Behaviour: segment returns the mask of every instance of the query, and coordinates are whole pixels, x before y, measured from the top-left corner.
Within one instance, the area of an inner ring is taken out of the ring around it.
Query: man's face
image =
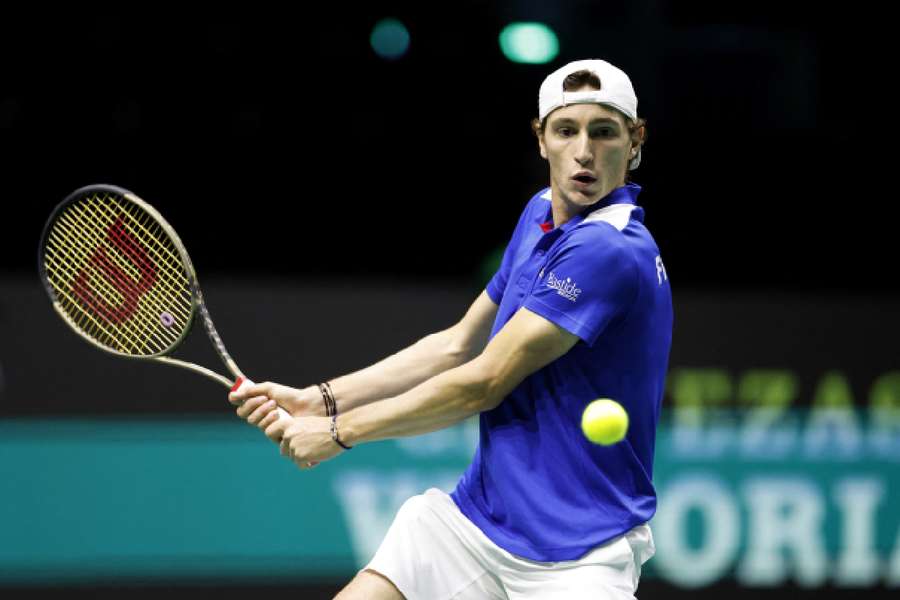
[[[560,200],[573,207],[586,207],[596,202],[624,183],[628,162],[633,156],[631,139],[624,116],[616,110],[597,104],[574,104],[553,111],[547,120],[543,135],[539,137],[541,155],[549,161],[553,194],[561,196]]]

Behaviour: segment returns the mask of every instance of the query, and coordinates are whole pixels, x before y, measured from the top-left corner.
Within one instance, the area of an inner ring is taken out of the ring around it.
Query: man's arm
[[[497,406],[524,378],[566,353],[581,339],[523,307],[513,317],[491,341],[481,355],[462,365],[444,372],[400,395],[354,409],[337,417],[337,432],[343,444],[350,446],[365,442],[424,433],[450,426],[474,414]],[[271,405],[263,405],[259,411],[260,425],[271,440],[280,444],[282,453],[288,455],[301,468],[309,468],[342,452],[331,436],[331,419],[319,417],[299,417],[291,419],[278,419]]]
[[[416,435],[450,426],[472,415],[495,407],[529,375],[565,354],[578,342],[579,338],[544,318],[526,309],[520,309],[491,341],[482,354],[467,363],[438,375],[402,395],[346,413],[338,417],[338,430],[344,443],[349,445],[395,437]]]
[[[398,395],[410,389],[440,373],[463,364],[479,354],[486,344],[498,308],[486,293],[482,291],[459,322],[449,328],[427,336],[410,346],[362,370],[329,381],[340,414],[374,401]],[[233,404],[240,404],[237,415],[247,419],[264,401],[272,399],[295,416],[326,414],[319,387],[311,386],[300,389],[267,382],[248,387],[239,394],[233,393],[228,397]],[[260,419],[250,419],[257,424]]]
[[[448,329],[426,336],[411,346],[365,369],[331,380],[330,384],[335,396],[340,414],[374,401],[398,395],[443,372],[465,363],[479,354],[487,342],[498,308],[486,293],[482,292],[470,307],[460,321]]]

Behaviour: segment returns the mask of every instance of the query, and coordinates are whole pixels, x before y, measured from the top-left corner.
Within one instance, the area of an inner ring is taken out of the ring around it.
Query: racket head
[[[180,345],[190,331],[197,308],[199,290],[194,269],[183,244],[174,230],[154,208],[131,192],[118,186],[98,184],[83,187],[73,192],[55,208],[45,226],[39,247],[38,266],[42,282],[57,313],[76,333],[96,347],[121,356],[140,358],[150,358],[168,354]]]

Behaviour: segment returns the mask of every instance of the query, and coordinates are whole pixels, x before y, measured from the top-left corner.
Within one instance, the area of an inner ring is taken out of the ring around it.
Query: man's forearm
[[[460,365],[470,358],[467,350],[457,344],[452,328],[426,336],[414,344],[394,354],[371,366],[356,372],[330,380],[331,388],[335,397],[339,413],[344,413],[374,401],[399,395],[430,379],[436,375]]]
[[[491,384],[492,378],[477,359],[434,377],[403,394],[355,409],[338,417],[338,430],[343,442],[349,445],[384,439],[422,434],[450,426],[472,415],[493,407],[502,399],[503,391]]]

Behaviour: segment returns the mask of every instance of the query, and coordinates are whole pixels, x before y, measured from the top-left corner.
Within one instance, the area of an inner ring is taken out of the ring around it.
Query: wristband
[[[334,441],[340,446],[346,450],[352,449],[352,446],[345,445],[340,439],[338,434],[336,422],[337,415],[333,415],[331,421],[331,436]]]
[[[318,385],[321,394],[322,394],[324,405],[325,403],[326,416],[333,416],[337,414],[336,404],[329,382],[324,382]]]

